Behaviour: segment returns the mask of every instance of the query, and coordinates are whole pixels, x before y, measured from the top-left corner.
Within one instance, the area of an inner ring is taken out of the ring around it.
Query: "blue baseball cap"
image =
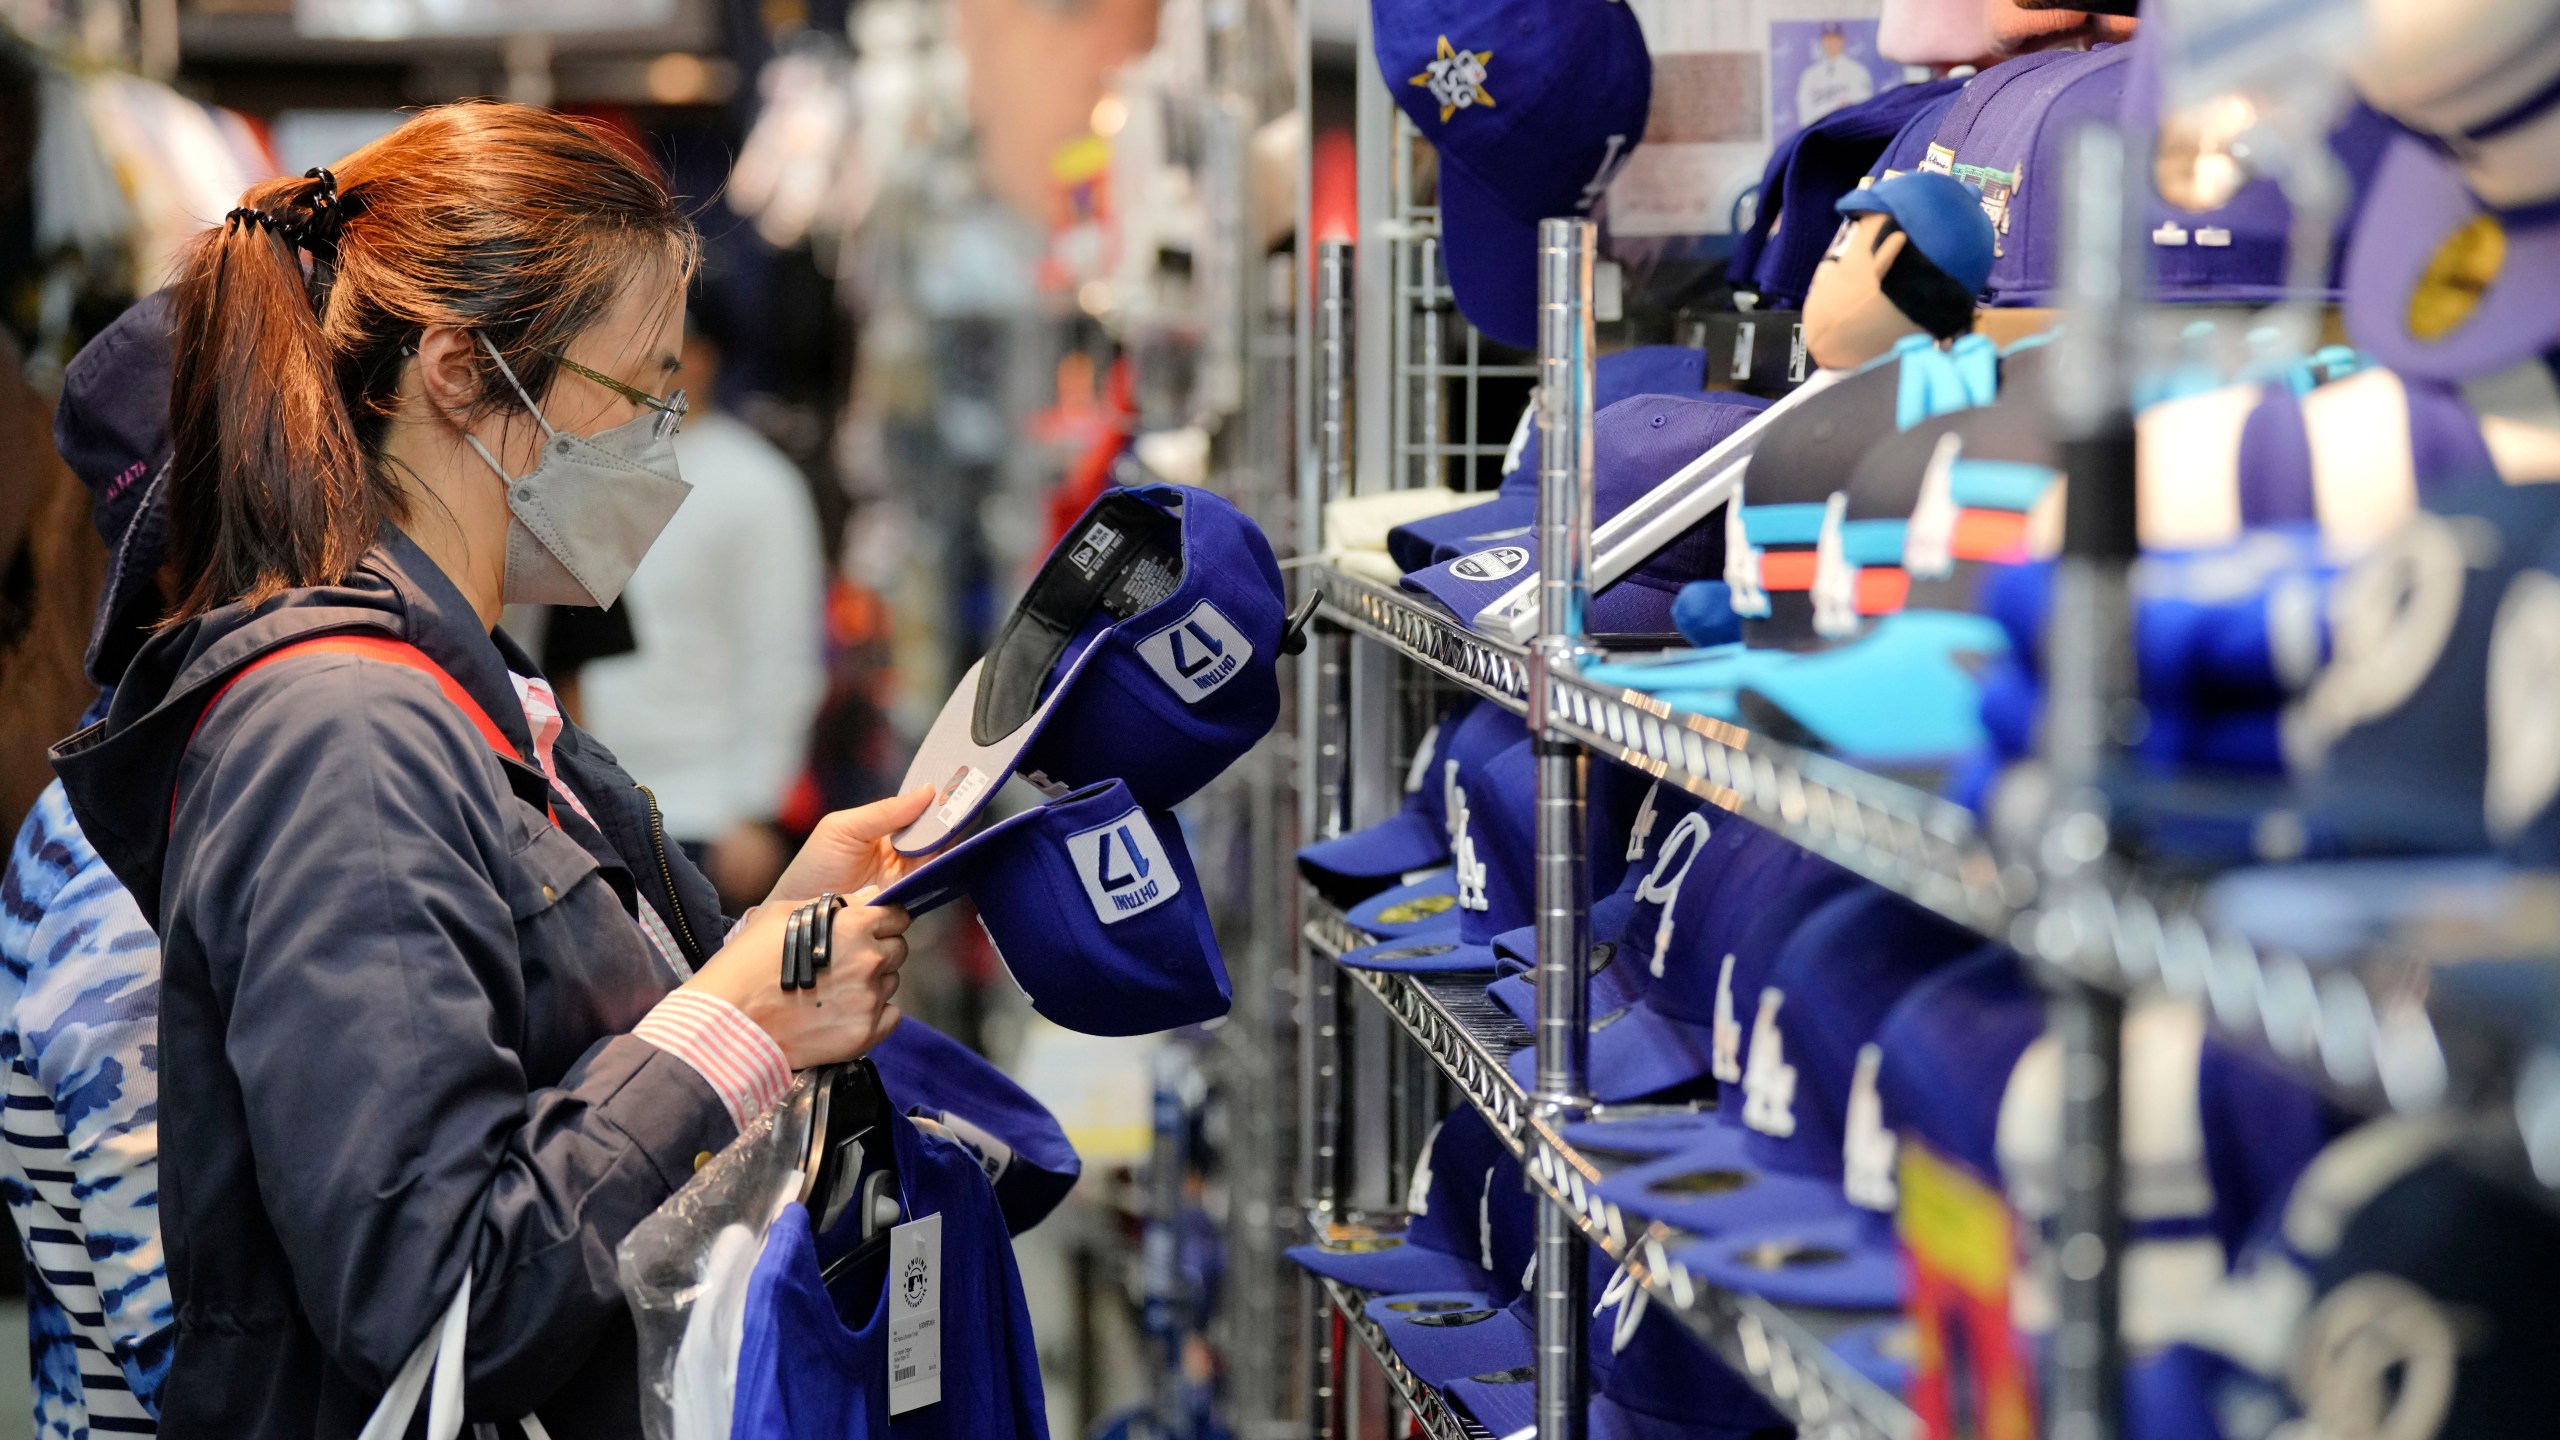
[[[1982,946],[1979,939],[1876,887],[1862,886],[1830,897],[1789,935],[1756,995],[1733,994],[1734,1021],[1749,1028],[1742,1084],[1725,1088],[1716,1113],[1721,1123],[1669,1158],[1620,1172],[1601,1183],[1601,1194],[1628,1211],[1707,1235],[1775,1221],[1852,1217],[1850,1202],[1842,1196],[1852,1112],[1861,1108],[1880,1129],[1876,1081],[1881,1056],[1871,1041],[1894,1003],[1933,970]]]
[[[1533,1346],[1503,1302],[1481,1292],[1434,1291],[1379,1296],[1366,1302],[1362,1313],[1378,1328],[1397,1357],[1418,1380],[1436,1390],[1489,1371],[1507,1371],[1531,1363]]]
[[[1346,951],[1339,960],[1346,967],[1394,973],[1457,973],[1498,969],[1493,943],[1495,936],[1531,922],[1534,917],[1536,756],[1533,742],[1523,737],[1471,774],[1463,766],[1450,771],[1449,813],[1454,907],[1443,915],[1454,917],[1374,946]]]
[[[1439,202],[1443,252],[1455,301],[1472,325],[1502,344],[1529,351],[1537,347],[1537,228],[1542,219],[1586,215],[1643,136],[1651,97],[1652,63],[1633,8],[1610,0],[1376,0],[1371,9],[1378,69],[1393,97],[1439,157]]]
[[[1944,174],[1916,172],[1883,180],[1870,187],[1851,190],[1836,201],[1834,208],[1842,215],[1888,214],[1929,262],[1970,293],[1980,294],[1990,277],[1994,258],[1993,227],[1983,210],[1980,190]]]
[[[57,451],[91,495],[93,522],[107,548],[109,567],[85,652],[84,667],[90,679],[103,687],[116,684],[162,610],[155,577],[165,557],[168,501],[166,471],[172,452],[168,416],[174,363],[168,292],[162,289],[138,300],[81,348],[66,369],[52,428]]]
[[[891,1101],[917,1123],[968,1149],[987,1173],[1011,1234],[1023,1234],[1048,1215],[1072,1189],[1081,1171],[1080,1159],[1055,1116],[986,1058],[910,1015],[869,1053]]]
[[[1606,521],[1654,491],[1682,469],[1716,447],[1758,413],[1758,408],[1709,398],[1639,395],[1604,408],[1594,415],[1593,513],[1595,524]],[[1587,632],[1601,635],[1676,636],[1671,609],[1683,584],[1722,573],[1724,550],[1723,525],[1711,516],[1658,550],[1631,571],[1592,596],[1584,619]],[[1402,586],[1437,601],[1470,626],[1479,612],[1538,571],[1540,552],[1532,533],[1405,575]]]
[[[1787,936],[1827,898],[1858,883],[1850,873],[1745,820],[1719,814],[1710,826],[1703,810],[1684,820],[1704,830],[1691,863],[1679,864],[1671,906],[1657,927],[1659,968],[1641,1000],[1590,1037],[1589,1072],[1593,1097],[1604,1104],[1700,1093],[1721,1086],[1724,1097],[1735,1097],[1743,1077],[1744,1020]],[[1526,1073],[1534,1063],[1513,1056],[1514,1075]],[[1650,971],[1655,959],[1639,955]]]
[[[1514,1294],[1534,1218],[1518,1164],[1489,1125],[1471,1106],[1460,1104],[1438,1123],[1419,1152],[1405,1202],[1410,1219],[1400,1236],[1363,1236],[1345,1246],[1305,1245],[1287,1250],[1288,1258],[1313,1273],[1374,1293],[1456,1292],[1489,1297],[1493,1309],[1507,1304]]]
[[[1112,489],[1093,502],[1046,559],[987,654],[966,673],[921,743],[901,788],[933,784],[936,804],[893,839],[901,855],[928,854],[962,831],[1016,770],[1072,786],[1117,779],[1148,809],[1166,809],[1196,792],[1268,733],[1279,715],[1276,663],[1287,616],[1285,591],[1269,542],[1252,519],[1211,491],[1177,484]]]
[[[1521,719],[1487,700],[1466,702],[1426,732],[1406,773],[1404,801],[1396,814],[1374,826],[1300,848],[1297,855],[1301,875],[1341,903],[1353,903],[1376,891],[1382,881],[1407,882],[1415,873],[1451,862],[1447,800],[1460,774],[1472,774],[1487,760],[1526,736]]]
[[[1072,1030],[1103,1036],[1148,1034],[1215,1019],[1230,1008],[1230,985],[1192,860],[1174,815],[1141,807],[1121,780],[1093,784],[999,821],[917,869],[881,893],[876,902],[922,914],[967,895],[1010,972],[1040,1014]]]
[[[1786,1420],[1723,1359],[1699,1346],[1677,1319],[1638,1298],[1600,1305],[1587,1349],[1598,1388],[1586,1415],[1591,1440],[1735,1440],[1785,1429]],[[1499,1374],[1455,1382],[1447,1389],[1492,1436],[1514,1436],[1535,1425],[1535,1384]],[[1594,1273],[1608,1273],[1606,1256],[1595,1256]]]
[[[1739,235],[1728,273],[1759,291],[1764,308],[1800,308],[1814,271],[1837,228],[1836,201],[1859,186],[1914,117],[1938,107],[1951,107],[1964,81],[1950,78],[1893,86],[1865,102],[1834,111],[1795,133],[1772,155],[1752,227],[1760,242],[1746,248]]]
[[[1537,521],[1539,431],[1534,401],[1522,416],[1519,446],[1495,496],[1481,505],[1411,521],[1390,530],[1387,543],[1391,558],[1407,573],[1528,533]],[[1683,345],[1639,346],[1601,356],[1593,364],[1592,394],[1595,412],[1637,395],[1700,396],[1705,390],[1705,352]],[[1719,393],[1711,398],[1757,410],[1768,405],[1761,397]]]
[[[1850,1369],[1898,1398],[1907,1392],[1916,1360],[1916,1337],[1909,1322],[1899,1317],[1854,1325],[1829,1337],[1826,1348]]]
[[[1458,894],[1454,869],[1445,866],[1399,885],[1393,886],[1352,907],[1344,917],[1352,929],[1383,940],[1453,936],[1458,922]]]
[[[1643,783],[1634,811],[1623,827],[1599,827],[1589,843],[1595,878],[1606,864],[1624,866],[1616,888],[1592,903],[1588,917],[1592,947],[1587,964],[1587,1015],[1595,1031],[1611,1024],[1644,995],[1661,932],[1660,918],[1706,831],[1707,820],[1689,818],[1704,802],[1684,791],[1653,781]],[[1487,995],[1524,1025],[1534,1029],[1536,1010],[1534,975],[1515,972],[1488,985]],[[1504,966],[1524,973],[1535,968],[1538,951],[1534,925],[1496,936],[1495,951]],[[1602,765],[1593,774],[1609,773],[1622,796],[1644,778],[1614,765]]]

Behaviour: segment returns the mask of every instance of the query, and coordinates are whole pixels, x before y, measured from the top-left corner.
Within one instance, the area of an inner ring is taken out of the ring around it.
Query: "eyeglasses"
[[[551,352],[550,357],[560,366],[610,390],[634,404],[657,412],[658,419],[653,431],[654,438],[663,438],[679,429],[689,410],[686,392],[680,388],[663,400],[635,387],[585,366],[557,352]]]

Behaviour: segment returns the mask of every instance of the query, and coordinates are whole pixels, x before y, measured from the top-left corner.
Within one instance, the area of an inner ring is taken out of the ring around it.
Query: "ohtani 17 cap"
[[[1652,62],[1633,7],[1610,0],[1372,0],[1374,45],[1380,72],[1395,100],[1439,156],[1439,198],[1443,249],[1454,299],[1470,323],[1499,342],[1523,350],[1537,346],[1537,229],[1543,219],[1586,215],[1643,136],[1651,97]]]
[[[1102,1037],[1147,1034],[1207,1021],[1228,1012],[1230,983],[1209,921],[1205,901],[1177,820],[1167,812],[1146,810],[1117,779],[1094,784],[993,824],[883,891],[875,903],[924,913],[967,895],[1010,972],[1040,1014],[1071,1030]]]
[[[1597,525],[1648,495],[1756,416],[1756,407],[1709,398],[1639,395],[1599,410],[1593,418],[1593,517]],[[1724,563],[1724,528],[1711,517],[1697,524],[1592,597],[1585,618],[1585,630],[1594,635],[1673,636],[1672,607],[1683,584],[1721,573]],[[1465,624],[1539,570],[1539,549],[1535,534],[1525,534],[1405,576],[1402,586],[1441,602]]]
[[[1144,807],[1166,809],[1199,790],[1268,732],[1278,716],[1277,656],[1287,617],[1283,584],[1268,541],[1254,522],[1224,499],[1194,486],[1150,485],[1109,491],[1092,504],[1045,561],[988,653],[964,675],[911,762],[902,789],[929,782],[937,789],[935,806],[893,839],[899,854],[928,854],[962,831],[1016,770],[1075,786],[1117,778]]]

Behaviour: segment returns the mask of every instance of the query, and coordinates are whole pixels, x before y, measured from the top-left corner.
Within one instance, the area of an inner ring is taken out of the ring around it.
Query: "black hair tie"
[[[319,181],[281,213],[243,205],[226,214],[226,226],[252,226],[271,232],[294,247],[305,252],[321,265],[333,265],[347,221],[362,208],[360,196],[341,196],[333,172],[325,167],[312,167],[304,177]]]

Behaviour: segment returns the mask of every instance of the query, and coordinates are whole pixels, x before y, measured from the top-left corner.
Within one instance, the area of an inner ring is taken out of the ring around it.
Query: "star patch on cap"
[[[1409,78],[1410,85],[1428,88],[1440,103],[1440,119],[1445,125],[1459,110],[1479,105],[1493,107],[1496,101],[1484,87],[1493,51],[1456,50],[1444,34],[1438,37],[1436,58],[1420,73]]]

